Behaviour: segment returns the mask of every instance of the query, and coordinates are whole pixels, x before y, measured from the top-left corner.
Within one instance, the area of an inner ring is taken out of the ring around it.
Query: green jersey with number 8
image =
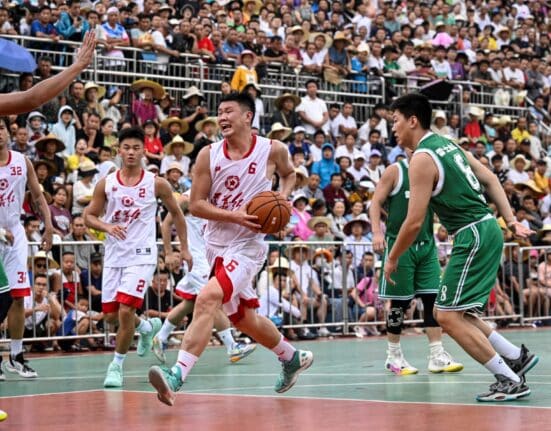
[[[430,203],[431,207],[436,213],[448,232],[453,233],[462,227],[479,220],[492,213],[484,198],[482,186],[472,170],[466,157],[463,152],[456,144],[442,136],[429,132],[421,140],[415,153],[426,153],[430,155],[438,169],[438,181],[433,191]]]

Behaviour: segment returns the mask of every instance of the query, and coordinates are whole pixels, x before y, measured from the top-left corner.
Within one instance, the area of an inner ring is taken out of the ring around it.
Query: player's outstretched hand
[[[384,235],[380,232],[376,233],[374,233],[372,239],[372,243],[373,249],[376,253],[381,254],[383,253],[385,248],[386,248],[386,242],[384,238]]]
[[[536,232],[526,227],[521,223],[517,221],[515,221],[508,224],[508,227],[513,233],[516,237],[525,238],[526,238],[535,233]]]
[[[122,240],[126,239],[126,233],[127,229],[125,226],[119,225],[110,225],[107,231],[108,234],[120,240]]]
[[[251,230],[256,232],[260,232],[261,227],[258,223],[258,217],[255,215],[251,215],[247,214],[246,209],[246,204],[237,211],[233,211],[233,222],[237,224],[245,227]]]
[[[53,233],[52,229],[45,228],[42,238],[41,249],[47,252],[51,249],[52,245],[52,239]]]
[[[387,258],[384,267],[384,276],[387,282],[393,285],[395,285],[395,281],[391,278],[392,273],[396,272],[397,266],[397,262],[389,259]]]
[[[181,253],[181,258],[186,264],[187,262],[188,270],[189,271],[191,271],[193,266],[193,259],[189,249],[185,248],[187,249],[182,249],[180,255]]]
[[[85,36],[82,44],[77,54],[75,64],[76,62],[81,70],[85,69],[90,63],[92,60],[95,49],[96,43],[95,32],[91,31],[88,31]]]

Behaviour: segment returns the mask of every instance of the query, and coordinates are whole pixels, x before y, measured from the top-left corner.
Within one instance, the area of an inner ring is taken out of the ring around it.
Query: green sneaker
[[[175,393],[179,391],[183,384],[181,377],[181,371],[179,367],[175,366],[171,369],[164,367],[152,366],[148,372],[149,381],[156,390],[158,398],[160,401],[170,406],[173,406],[175,399]]]
[[[149,321],[152,326],[152,330],[148,333],[144,334],[140,333],[137,348],[137,352],[138,356],[144,356],[151,350],[153,337],[158,333],[162,326],[162,321],[158,318],[153,318],[149,320]]]
[[[152,350],[157,359],[162,363],[166,363],[166,356],[165,351],[167,347],[167,343],[163,343],[159,338],[158,336],[154,336],[152,340]]]
[[[279,393],[283,393],[289,390],[296,382],[300,373],[310,367],[313,362],[313,352],[302,350],[297,350],[294,354],[293,358],[289,361],[282,361],[282,371],[275,385],[275,391]]]
[[[106,376],[104,382],[104,387],[123,387],[123,374],[121,366],[113,362],[111,362],[108,368]]]

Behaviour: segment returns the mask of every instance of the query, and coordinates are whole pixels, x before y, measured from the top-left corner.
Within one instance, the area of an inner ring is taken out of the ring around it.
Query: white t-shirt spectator
[[[397,61],[397,63],[400,69],[400,71],[406,74],[410,73],[416,69],[415,64],[413,57],[409,58],[405,55],[401,55]]]
[[[331,134],[336,138],[341,136],[341,133],[339,131],[339,126],[342,125],[346,128],[357,128],[357,124],[355,119],[351,116],[345,117],[340,112],[335,119],[331,123]]]
[[[504,76],[506,81],[510,81],[517,82],[525,83],[525,79],[523,71],[518,68],[517,68],[513,71],[511,68],[507,67],[504,70]]]
[[[179,163],[184,173],[184,176],[187,176],[189,172],[190,158],[184,155],[181,160],[176,160],[175,155],[166,155],[162,160],[161,165],[160,172],[161,176],[165,174],[170,164],[175,162]]]
[[[327,106],[325,101],[317,97],[314,99],[312,99],[308,96],[306,96],[301,99],[301,103],[296,109],[296,113],[302,112],[306,113],[309,118],[317,122],[322,121],[324,113],[328,111]],[[312,135],[315,133],[316,129],[311,124],[304,122],[304,126],[307,134]],[[329,131],[329,120],[321,127],[327,134]]]
[[[319,287],[319,279],[316,273],[306,261],[299,266],[295,261],[290,261],[290,268],[295,274],[303,292],[307,293],[309,297],[313,296],[311,287],[311,283],[316,283]]]
[[[156,53],[157,57],[157,61],[153,65],[153,69],[158,72],[165,72],[167,71],[170,58],[171,57],[167,54],[159,51]],[[162,47],[167,48],[166,40],[164,36],[161,32],[157,30],[152,33],[153,43]]]
[[[48,313],[45,311],[34,311],[32,314],[25,318],[25,328],[32,331],[33,325],[33,320],[37,326],[44,321],[47,317]],[[48,299],[45,295],[40,303],[34,303],[33,298],[33,294],[31,291],[31,296],[24,297],[24,309],[32,309],[37,306],[42,305],[48,305]],[[34,313],[34,318],[32,317]]]
[[[79,200],[87,196],[92,197],[95,186],[93,183],[87,185],[80,180],[79,180],[74,184],[73,191],[73,201],[72,214],[82,214],[84,209],[86,205],[82,205],[78,203],[78,199]]]
[[[436,61],[438,60],[433,59],[432,61],[431,59],[431,64],[438,78],[445,79],[452,79],[452,71],[448,61],[445,60],[441,62]]]
[[[348,168],[347,172],[351,174],[354,178],[354,182],[359,182],[363,177],[368,176],[369,176],[369,172],[365,168],[363,165],[359,170],[352,166]]]
[[[523,172],[519,172],[514,169],[513,169],[508,172],[508,179],[512,181],[515,184],[528,181],[530,179],[528,174],[524,170]]]
[[[345,145],[341,145],[336,148],[335,153],[335,160],[336,160],[340,157],[344,156],[349,157],[351,162],[353,162],[354,158],[358,155],[363,155],[361,151],[359,149],[355,148],[350,152]]]

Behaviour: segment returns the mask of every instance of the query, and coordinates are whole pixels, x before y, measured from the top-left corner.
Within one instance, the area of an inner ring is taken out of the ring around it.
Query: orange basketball
[[[280,232],[288,224],[291,215],[291,211],[285,199],[270,191],[258,193],[247,205],[247,213],[250,215],[256,215],[258,218],[258,224],[261,225],[261,232],[268,234]]]

